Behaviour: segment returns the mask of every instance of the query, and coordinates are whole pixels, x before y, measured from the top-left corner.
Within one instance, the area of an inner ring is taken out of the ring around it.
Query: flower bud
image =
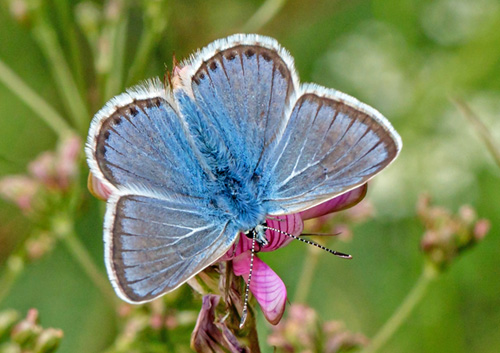
[[[57,189],[56,170],[56,157],[54,152],[47,151],[40,154],[36,159],[29,163],[28,169],[33,178],[50,189]]]
[[[26,255],[28,260],[33,261],[39,259],[49,252],[54,248],[55,242],[55,238],[48,232],[41,232],[31,237],[26,240],[24,246],[26,250]]]
[[[43,330],[37,339],[35,344],[34,353],[50,353],[54,352],[58,348],[61,341],[63,337],[63,331],[59,329],[50,328]]]
[[[352,350],[361,348],[367,345],[369,340],[363,335],[359,333],[352,333],[346,330],[345,326],[342,322],[336,321],[330,321],[324,323],[322,328],[325,339],[323,347],[325,353],[331,353],[351,351]]]
[[[19,317],[19,313],[12,309],[11,309],[0,312],[0,339],[13,328],[14,324],[18,321]]]
[[[72,136],[65,139],[59,146],[56,152],[48,151],[44,152],[29,164],[28,169],[33,178],[51,190],[59,190],[66,191],[77,175],[78,171],[78,164],[81,148],[81,139],[76,136]]]
[[[486,235],[489,231],[491,227],[491,222],[485,219],[479,219],[474,226],[474,232],[473,230],[475,240],[478,241],[482,240]]]
[[[75,7],[75,19],[86,36],[93,43],[98,36],[99,32],[99,28],[101,21],[101,11],[97,4],[91,1],[85,1],[78,3]]]
[[[82,149],[82,143],[80,137],[73,135],[63,140],[59,147],[57,152],[56,169],[57,180],[59,188],[63,190],[67,190],[71,184],[76,178],[78,175],[78,165]]]
[[[11,333],[12,340],[22,346],[27,345],[34,341],[41,334],[42,328],[37,324],[38,318],[38,311],[35,309],[30,309],[28,312],[27,317],[16,325],[13,329]]]
[[[0,180],[0,196],[6,200],[14,203],[24,212],[28,212],[32,211],[34,207],[36,194],[41,190],[41,186],[38,182],[27,176],[21,175],[14,175],[12,176],[7,176],[1,179]]]
[[[29,8],[27,3],[26,0],[12,0],[10,1],[9,2],[9,7],[10,13],[14,20],[23,25],[29,24],[31,19]]]

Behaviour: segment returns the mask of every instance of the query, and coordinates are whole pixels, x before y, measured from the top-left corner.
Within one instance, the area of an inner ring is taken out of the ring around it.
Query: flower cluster
[[[139,306],[121,302],[118,307],[117,311],[119,319],[120,331],[114,342],[105,352],[111,353],[150,352],[155,352],[166,345],[168,347],[183,347],[187,350],[187,343],[197,316],[197,312],[191,309],[195,305],[194,298],[189,293],[188,288],[181,288],[178,290],[170,293],[157,300]]]
[[[30,309],[27,314],[26,318],[19,320],[19,314],[14,310],[8,310],[0,313],[0,340],[9,335],[10,339],[2,345],[2,352],[15,352],[36,353],[51,353],[56,351],[63,337],[63,333],[60,329],[48,328],[42,328],[39,324],[38,310],[34,309]]]
[[[20,246],[15,254],[11,254],[10,258],[7,262],[7,269],[13,273],[19,273],[26,261],[30,262],[38,259],[52,250],[55,244],[57,236],[63,236],[67,230],[65,226],[67,219],[64,215],[70,212],[75,205],[75,187],[79,172],[79,165],[82,149],[81,139],[75,135],[70,135],[61,141],[56,151],[47,151],[42,153],[34,160],[28,164],[28,174],[11,175],[0,178],[0,197],[16,205],[32,221],[35,226],[31,233]]]
[[[28,214],[34,212],[41,211],[45,201],[41,194],[45,193],[54,194],[67,192],[74,181],[78,174],[78,164],[81,152],[81,139],[76,136],[71,136],[62,141],[55,152],[50,151],[44,152],[40,155],[28,165],[29,175],[18,175],[6,176],[0,180],[0,196],[7,200],[16,204],[23,212]]]
[[[319,352],[332,353],[348,351],[353,349],[362,347],[367,344],[368,340],[363,334],[352,333],[346,330],[343,323],[336,321],[321,322],[317,314],[313,309],[301,304],[292,304],[289,309],[287,318],[274,327],[267,340],[269,345],[275,348],[275,352],[285,352],[289,353],[298,352]]]
[[[426,230],[421,242],[421,246],[429,261],[440,269],[446,268],[460,253],[481,241],[489,231],[490,227],[490,222],[485,219],[478,219],[475,210],[471,207],[467,205],[461,207],[457,215],[452,214],[450,211],[442,207],[435,206],[431,206],[431,201],[428,195],[421,196],[417,205],[417,213],[419,217],[424,225]]]

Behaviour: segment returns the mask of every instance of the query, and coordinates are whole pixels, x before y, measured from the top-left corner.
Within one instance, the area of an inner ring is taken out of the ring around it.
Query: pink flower
[[[35,197],[42,187],[39,182],[25,175],[13,175],[11,176],[7,176],[0,179],[0,197],[1,197],[16,204],[22,211],[27,213],[33,210]]]
[[[250,290],[261,307],[264,315],[269,322],[274,325],[278,323],[283,315],[287,298],[286,286],[278,275],[255,254],[254,258]],[[266,222],[268,226],[296,236],[300,235],[303,229],[303,221],[309,219],[318,217],[345,209],[353,206],[362,200],[366,194],[367,185],[365,184],[337,197],[305,211],[295,214],[268,218]],[[239,239],[219,261],[232,261],[234,275],[243,276],[246,282],[249,277],[252,240],[242,233]],[[260,248],[256,243],[256,252],[266,252],[276,250],[289,244],[293,239],[286,235],[269,229],[265,232],[269,244]]]
[[[66,191],[74,181],[78,172],[78,163],[81,150],[81,141],[79,137],[75,136],[71,136],[62,141],[55,152],[49,151],[42,153],[33,161],[29,164],[28,168],[31,175],[48,189]]]
[[[102,182],[97,178],[90,172],[89,173],[89,174],[87,182],[87,186],[89,190],[92,195],[100,200],[105,201],[108,199],[111,194],[111,190]]]

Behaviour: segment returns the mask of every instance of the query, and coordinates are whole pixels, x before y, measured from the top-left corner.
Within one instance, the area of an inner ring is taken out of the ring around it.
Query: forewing
[[[195,200],[187,200],[190,202],[169,201],[147,196],[130,195],[114,196],[109,200],[105,223],[106,266],[112,282],[119,296],[126,301],[136,303],[149,301],[176,288],[218,259],[229,249],[237,235],[237,231],[227,224],[214,221]]]
[[[345,192],[366,182],[393,161],[401,149],[401,140],[390,124],[379,112],[347,95],[333,90],[329,90],[316,86],[306,85],[292,110],[285,130],[269,159],[265,161],[264,170],[270,192],[265,198],[271,214],[283,214],[302,211]]]
[[[182,122],[175,109],[171,99],[167,96],[161,83],[157,82],[147,87],[140,88],[114,98],[95,116],[90,129],[86,150],[88,162],[93,174],[113,190],[119,189],[136,190],[153,190],[162,195],[175,195],[179,194],[200,196],[206,193],[204,180],[206,176],[183,128]]]
[[[293,65],[293,60],[285,50],[273,39],[255,35],[235,35],[223,40],[216,41],[183,64],[187,68],[181,73],[183,85],[175,91],[176,98],[193,135],[205,140],[207,131],[215,144],[222,144],[231,156],[248,171],[253,172],[262,158],[262,153],[266,151],[283,129],[286,123],[286,112],[298,82]]]
[[[157,82],[121,95],[110,101],[95,117],[92,123],[86,148],[87,158],[93,176],[107,188],[109,196],[105,221],[106,263],[109,276],[119,296],[129,302],[142,302],[151,300],[177,287],[223,255],[235,239],[237,231],[228,229],[227,223],[210,204],[210,188],[203,158],[198,155],[177,111],[172,97],[168,96],[163,85]]]

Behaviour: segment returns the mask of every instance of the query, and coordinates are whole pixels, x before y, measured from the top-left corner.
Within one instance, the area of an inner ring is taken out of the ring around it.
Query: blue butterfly
[[[214,42],[192,56],[175,69],[170,87],[156,79],[111,99],[95,116],[91,124],[86,149],[87,158],[91,173],[110,191],[104,223],[105,257],[108,274],[118,295],[126,301],[134,303],[146,302],[175,289],[224,255],[242,232],[252,233],[258,243],[264,246],[267,241],[263,227],[267,215],[285,215],[308,209],[365,183],[394,160],[401,149],[401,139],[388,121],[376,110],[343,93],[313,84],[300,84],[294,68],[293,58],[274,39],[262,36],[237,34]]]

